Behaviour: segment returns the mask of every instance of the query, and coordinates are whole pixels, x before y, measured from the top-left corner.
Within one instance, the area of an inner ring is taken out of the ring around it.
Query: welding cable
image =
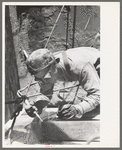
[[[7,140],[8,140],[8,144],[11,144],[11,134],[13,130],[14,125],[17,117],[19,114],[21,110],[22,112],[22,105],[19,105],[19,106],[16,111],[12,114],[11,119],[12,120],[13,119],[11,127],[9,129]]]

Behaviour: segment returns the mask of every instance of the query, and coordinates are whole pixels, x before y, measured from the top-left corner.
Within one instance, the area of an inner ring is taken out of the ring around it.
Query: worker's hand
[[[47,106],[47,105],[49,101],[49,100],[46,96],[42,95],[40,96],[38,96],[34,101],[30,101],[30,102],[27,100],[26,99],[23,103],[23,107],[28,115],[31,117],[35,117],[37,115],[34,114],[35,110],[39,115],[41,114],[44,107]]]
[[[34,113],[35,111],[38,112],[37,108],[29,103],[28,100],[25,100],[23,103],[23,107],[28,115],[31,117],[35,117],[36,115]]]
[[[37,109],[38,108],[35,109],[34,106],[32,107],[28,108],[30,109],[25,109],[26,113],[31,117],[35,117],[36,116],[34,112],[35,112],[35,111],[38,113],[38,111],[36,111]]]
[[[75,105],[70,104],[66,104],[64,105],[59,107],[58,114],[57,114],[60,119],[69,119],[73,118],[77,115],[77,111],[75,107]]]

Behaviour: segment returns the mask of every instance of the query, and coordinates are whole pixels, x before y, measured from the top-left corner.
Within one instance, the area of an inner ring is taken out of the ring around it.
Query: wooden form
[[[40,122],[37,118],[37,120],[32,122],[31,125],[33,133],[37,139],[38,142],[45,143],[55,142],[72,141],[83,141],[85,142],[92,137],[96,137],[95,136],[99,137],[100,135],[100,116],[98,112],[99,112],[99,107],[97,107],[97,109],[93,111],[91,112],[93,113],[88,113],[80,120],[71,120],[71,121],[55,119],[54,118],[56,114],[57,110],[56,108],[51,109],[47,109],[47,113],[44,117],[43,112],[41,115],[42,119],[46,120],[44,122]],[[100,141],[100,138],[99,138],[95,141]],[[49,116],[53,116],[52,118]],[[95,113],[96,111],[97,113]],[[94,115],[96,114],[96,116]]]
[[[56,116],[58,109],[59,108],[48,108],[39,116],[45,121],[41,122],[40,122],[38,118],[35,117],[34,119],[29,117],[26,113],[24,113],[19,117],[18,117],[14,127],[14,130],[12,136],[12,141],[14,141],[14,143],[18,141],[21,141],[21,143],[32,144],[57,144],[68,143],[73,144],[74,142],[78,144],[78,143],[82,145],[83,144],[93,137],[98,136],[96,137],[100,136],[100,119],[99,110],[98,108],[90,113],[88,113],[80,120],[70,120],[72,121],[61,120],[57,119]],[[100,139],[98,138],[95,142],[95,143],[99,143]]]
[[[42,124],[41,128],[43,129],[43,139],[45,142],[52,141],[87,141],[90,137],[94,135],[98,135],[99,133],[99,121],[49,121],[42,123]]]

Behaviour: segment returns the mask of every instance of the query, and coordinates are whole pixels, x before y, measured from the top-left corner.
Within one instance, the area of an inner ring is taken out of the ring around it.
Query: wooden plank
[[[57,107],[55,108],[45,108],[41,114],[42,115],[40,115],[42,119],[46,121],[49,120],[57,120],[56,116],[58,112],[58,108]],[[96,109],[93,110],[83,115],[83,117],[79,120],[100,120],[100,106],[97,106]]]
[[[34,120],[25,114],[24,114],[18,118],[16,124],[15,122],[14,130],[12,138],[13,141],[16,141],[21,140],[23,141],[21,142],[28,141],[28,144],[34,144],[41,143],[39,144],[50,143],[55,143],[70,142],[74,141],[79,142],[86,142],[89,138],[95,136],[93,135],[97,135],[98,137],[100,130],[100,124],[99,120],[89,120],[71,121],[67,121],[57,120],[53,121],[49,120],[43,122],[40,122],[38,118],[34,118]],[[24,128],[29,124],[30,124],[29,131],[28,131]],[[22,140],[22,136],[24,139]],[[51,111],[50,109],[49,113]],[[98,139],[97,141],[99,141]],[[18,138],[19,137],[21,138]]]
[[[36,136],[38,141],[46,143],[52,141],[58,142],[67,141],[87,141],[89,138],[94,136],[95,135],[99,136],[100,124],[100,107],[97,107],[96,109],[90,112],[85,114],[81,120],[72,120],[70,121],[57,119],[56,116],[58,109],[59,108],[47,108],[42,112],[41,117],[44,121],[42,124],[41,122],[39,123],[33,122],[32,125],[33,135],[35,135]],[[38,127],[38,131],[37,129]],[[39,131],[40,129],[40,133]]]

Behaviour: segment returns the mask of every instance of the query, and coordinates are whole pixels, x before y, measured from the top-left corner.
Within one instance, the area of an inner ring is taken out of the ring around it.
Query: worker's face
[[[33,76],[35,76],[35,80],[38,81],[39,81],[39,85],[40,85],[44,93],[44,90],[50,89],[56,81],[57,79],[57,69],[55,65],[53,63],[52,65],[46,68],[42,71],[41,71],[38,73]]]

